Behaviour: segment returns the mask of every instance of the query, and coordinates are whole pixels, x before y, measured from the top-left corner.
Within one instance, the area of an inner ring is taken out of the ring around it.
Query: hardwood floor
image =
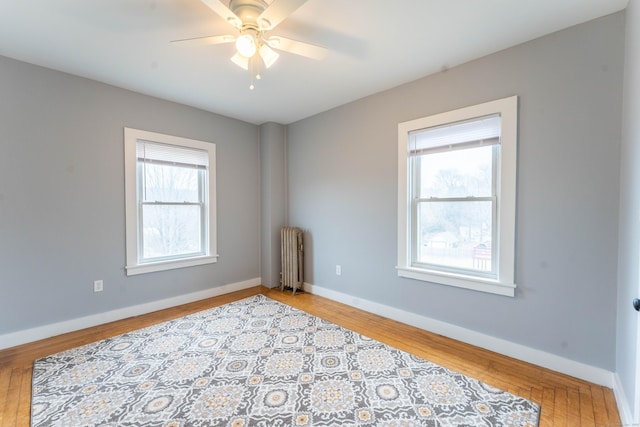
[[[282,292],[261,286],[95,327],[62,335],[0,351],[0,427],[30,426],[30,407],[32,368],[34,360],[47,355],[202,310],[260,293],[395,347],[534,401],[541,405],[540,426],[585,426],[612,427],[621,425],[612,390],[463,343],[344,305],[324,298],[306,293],[299,293],[292,297],[290,292]]]

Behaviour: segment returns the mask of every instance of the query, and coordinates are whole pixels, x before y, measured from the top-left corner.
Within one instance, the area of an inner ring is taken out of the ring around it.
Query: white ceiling
[[[233,44],[192,47],[171,45],[170,40],[221,34],[236,34],[234,29],[198,0],[0,0],[0,55],[62,71],[257,124],[270,121],[287,124],[334,107],[573,25],[624,9],[629,0],[309,0],[270,33],[328,47],[329,53],[323,61],[317,61],[285,53],[257,84],[255,91],[249,91],[249,74],[232,63]]]

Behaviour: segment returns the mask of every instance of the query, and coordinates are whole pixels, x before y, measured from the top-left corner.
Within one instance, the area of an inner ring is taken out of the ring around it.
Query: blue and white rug
[[[372,426],[389,427],[412,426],[538,426],[539,407],[534,403],[386,345],[261,295],[256,296],[39,359],[34,363],[31,426],[99,426],[103,427],[136,426],[176,427],[181,426],[269,427],[288,426]]]

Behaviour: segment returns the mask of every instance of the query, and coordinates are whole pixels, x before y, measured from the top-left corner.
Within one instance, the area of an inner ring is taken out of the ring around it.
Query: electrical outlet
[[[93,284],[94,292],[102,292],[103,290],[103,280],[95,280]]]
[[[337,276],[341,276],[342,272],[341,265],[336,265],[335,270],[335,272]]]

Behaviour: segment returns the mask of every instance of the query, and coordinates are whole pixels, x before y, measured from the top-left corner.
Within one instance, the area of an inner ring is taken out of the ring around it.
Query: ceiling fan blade
[[[285,19],[308,0],[274,0],[271,4],[257,19],[257,23],[262,31],[267,31],[272,29]]]
[[[272,36],[265,39],[266,42],[271,48],[284,51],[316,60],[321,60],[325,58],[327,53],[327,49],[323,47],[278,36]]]
[[[231,35],[218,35],[216,36],[209,36],[193,38],[176,40],[171,41],[171,43],[178,44],[182,46],[192,46],[213,45],[217,44],[230,43],[235,41],[236,37]]]
[[[220,16],[226,21],[235,27],[239,29],[242,27],[242,22],[240,18],[232,11],[219,0],[201,0],[203,3]]]

